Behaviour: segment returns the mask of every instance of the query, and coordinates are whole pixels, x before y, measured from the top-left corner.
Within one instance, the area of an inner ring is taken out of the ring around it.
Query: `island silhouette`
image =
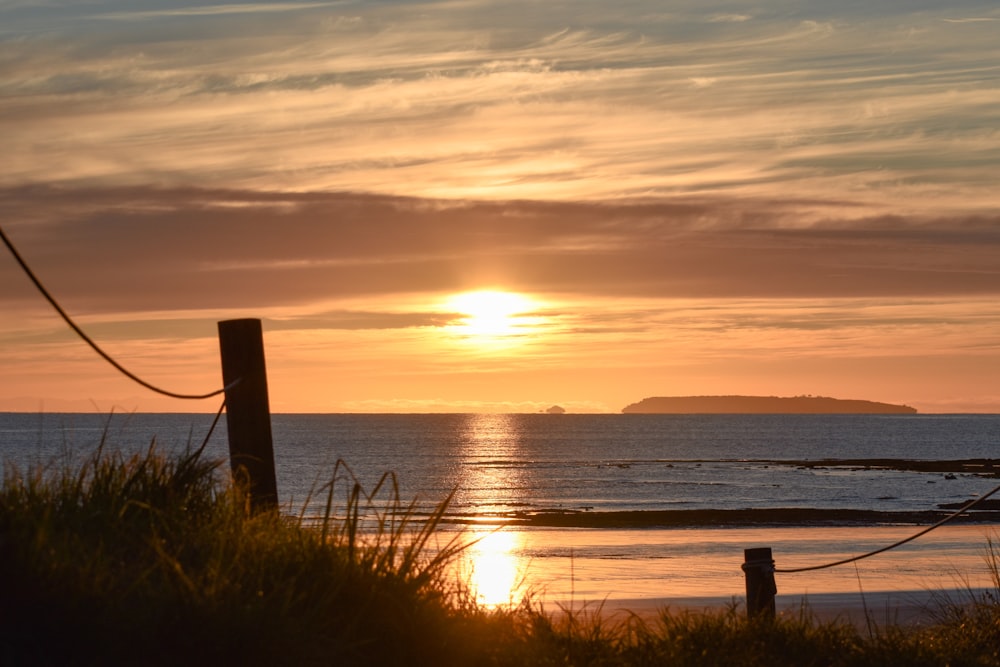
[[[645,398],[622,409],[622,413],[631,414],[645,413],[650,414],[914,414],[918,411],[910,406],[852,399],[839,399],[812,395],[791,397],[727,395],[723,396],[686,396]]]

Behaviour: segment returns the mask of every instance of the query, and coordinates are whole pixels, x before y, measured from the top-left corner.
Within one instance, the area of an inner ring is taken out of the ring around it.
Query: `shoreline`
[[[933,510],[911,511],[891,511],[847,509],[789,508],[763,508],[755,509],[626,510],[616,511],[554,510],[520,511],[496,515],[481,515],[474,517],[451,515],[443,520],[449,523],[470,525],[566,528],[620,528],[769,527],[822,527],[931,525],[950,515],[951,511]],[[1000,524],[1000,509],[973,510],[953,518],[952,523],[963,524]]]

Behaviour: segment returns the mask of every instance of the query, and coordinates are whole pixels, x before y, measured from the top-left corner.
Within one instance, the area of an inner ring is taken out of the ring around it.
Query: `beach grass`
[[[1000,597],[995,591],[961,604],[943,603],[933,623],[915,626],[818,621],[806,609],[789,617],[748,619],[739,605],[715,612],[662,612],[654,618],[610,618],[597,609],[546,611],[532,599],[501,608],[484,608],[450,566],[466,545],[461,534],[439,530],[447,499],[427,519],[402,500],[391,474],[369,493],[355,483],[319,487],[329,509],[318,523],[274,512],[248,513],[245,495],[221,464],[195,451],[166,457],[151,446],[141,454],[126,455],[101,448],[83,462],[22,471],[6,466],[0,496],[0,665],[763,665],[1000,665]],[[997,550],[990,542],[996,591],[1000,591]]]

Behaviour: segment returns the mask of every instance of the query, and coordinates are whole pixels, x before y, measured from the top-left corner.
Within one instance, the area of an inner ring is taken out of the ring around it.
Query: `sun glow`
[[[470,561],[470,583],[477,601],[481,604],[492,607],[516,603],[523,573],[519,559],[515,552],[520,545],[519,535],[511,532],[498,531],[488,533],[479,539],[471,546],[467,555]]]
[[[483,339],[497,339],[510,337],[523,333],[539,319],[529,315],[536,306],[532,300],[522,295],[510,292],[486,290],[458,294],[447,301],[447,307],[462,315],[459,325],[454,327],[454,331],[463,335]]]

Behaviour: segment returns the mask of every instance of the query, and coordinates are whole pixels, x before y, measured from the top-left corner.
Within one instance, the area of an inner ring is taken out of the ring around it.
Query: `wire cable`
[[[831,563],[820,565],[788,569],[774,568],[776,573],[796,573],[824,569],[854,562],[888,551],[914,540],[953,520],[968,510],[1000,491],[1000,485],[985,494],[969,502],[958,510],[930,526],[909,537],[892,544],[870,552]]]
[[[73,331],[97,353],[122,374],[144,387],[156,393],[173,398],[191,400],[198,400],[210,398],[221,394],[236,384],[237,380],[223,388],[209,393],[201,394],[183,394],[162,389],[140,378],[126,369],[101,348],[75,323],[46,289],[27,264],[0,226],[0,237],[21,268],[39,291]]]
[[[224,397],[206,434],[201,445],[194,453],[194,457],[199,457],[203,452],[207,446],[226,406],[226,398]]]

